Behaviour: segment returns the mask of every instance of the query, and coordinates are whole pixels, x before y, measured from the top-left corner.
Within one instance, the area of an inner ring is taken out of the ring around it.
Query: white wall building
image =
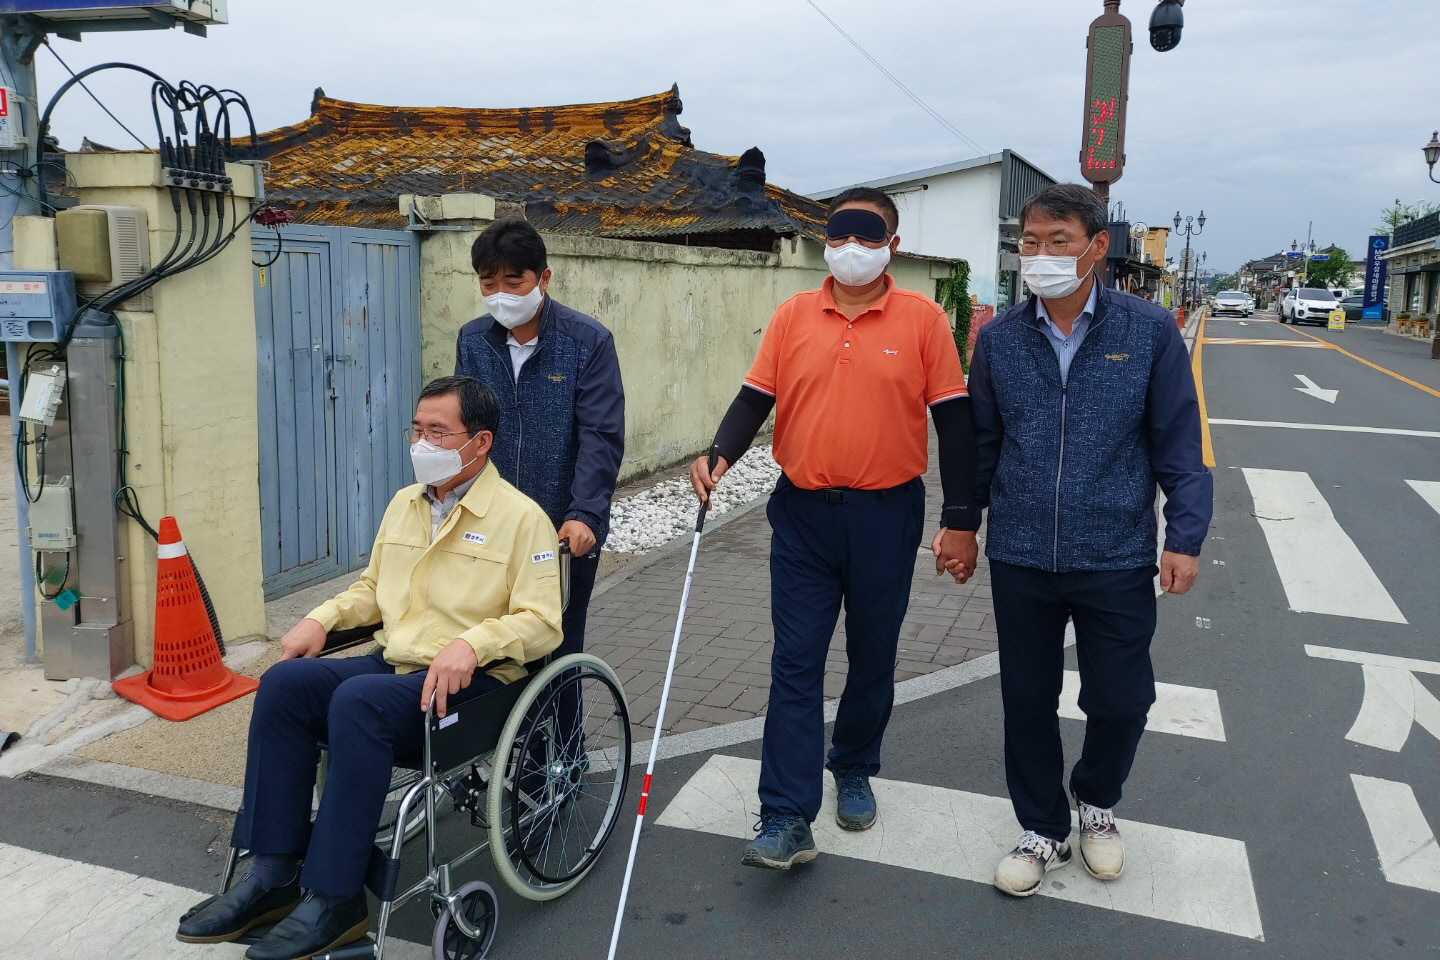
[[[1017,285],[1018,261],[1015,242],[1019,233],[1018,213],[1026,200],[1037,190],[1057,181],[1009,149],[1002,152],[947,165],[852,185],[878,188],[893,198],[900,212],[899,232],[902,251],[928,256],[967,260],[971,269],[969,289],[979,302],[1001,311],[1013,302]],[[812,199],[827,202],[849,186],[809,194]]]

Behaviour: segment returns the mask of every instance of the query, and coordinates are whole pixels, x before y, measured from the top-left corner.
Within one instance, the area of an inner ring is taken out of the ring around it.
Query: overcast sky
[[[846,42],[805,0],[519,0],[431,0],[400,4],[375,0],[229,0],[229,21],[203,39],[172,31],[87,35],[81,44],[53,38],[54,48],[75,70],[109,60],[135,61],[169,78],[236,88],[248,98],[262,131],[303,120],[316,86],[335,98],[382,104],[511,107],[617,100],[657,93],[678,82],[684,102],[683,120],[699,149],[734,155],[753,145],[763,149],[771,182],[804,193],[967,159],[978,153],[931,118]],[[1429,182],[1420,149],[1440,122],[1440,5],[1433,0],[1189,0],[1181,45],[1163,55],[1150,48],[1146,28],[1153,0],[1125,0],[1121,7],[1135,29],[1124,176],[1111,190],[1130,219],[1167,226],[1177,212],[1208,217],[1196,248],[1209,252],[1206,267],[1226,270],[1302,240],[1311,219],[1318,245],[1337,244],[1358,256],[1382,206],[1440,196],[1440,185]],[[988,154],[1009,147],[1059,180],[1078,180],[1086,32],[1102,0],[815,0],[818,5],[892,73]],[[82,135],[120,148],[133,142],[77,88],[65,96],[51,125],[65,147],[76,148]],[[137,134],[153,138],[146,83],[113,70],[95,77],[89,85]],[[37,56],[42,103],[66,76],[43,48]]]

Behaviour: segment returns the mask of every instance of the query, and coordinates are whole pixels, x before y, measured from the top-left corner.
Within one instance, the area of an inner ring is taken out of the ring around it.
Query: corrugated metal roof
[[[339,101],[317,89],[309,119],[259,135],[255,153],[269,163],[267,198],[292,210],[301,222],[392,228],[406,223],[397,206],[397,196],[474,192],[524,204],[528,219],[542,230],[632,238],[672,239],[766,248],[779,236],[823,237],[824,207],[764,181],[764,155],[753,147],[738,159],[697,150],[678,119],[682,106],[677,86],[663,93],[627,101],[564,106],[516,108],[395,107]]]

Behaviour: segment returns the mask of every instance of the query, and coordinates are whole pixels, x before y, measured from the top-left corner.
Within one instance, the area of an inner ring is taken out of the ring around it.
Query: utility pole
[[[13,118],[18,116],[21,136],[18,148],[0,151],[0,159],[9,161],[7,169],[0,172],[0,217],[0,269],[12,269],[14,265],[14,217],[38,215],[42,210],[28,181],[43,175],[43,144],[37,143],[39,112],[36,77],[33,58],[44,35],[21,30],[15,20],[6,20],[0,26],[0,82],[14,90],[16,99],[9,106]],[[29,526],[29,506],[19,462],[11,457],[14,480],[22,621],[25,639],[24,656],[27,663],[36,662],[35,588],[31,550],[26,530]],[[20,430],[19,409],[19,388],[23,363],[21,344],[9,342],[5,343],[7,388],[9,394],[12,450],[18,443]],[[30,155],[36,159],[31,178],[20,175]]]

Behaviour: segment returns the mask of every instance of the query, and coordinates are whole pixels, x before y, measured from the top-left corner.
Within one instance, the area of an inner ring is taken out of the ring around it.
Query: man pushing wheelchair
[[[408,436],[417,483],[396,493],[383,516],[367,567],[353,586],[311,612],[281,638],[282,657],[262,678],[250,724],[243,803],[235,828],[235,842],[252,853],[248,875],[179,923],[178,940],[208,944],[238,940],[257,926],[276,925],[245,953],[247,960],[296,960],[365,938],[370,920],[363,882],[394,765],[418,762],[424,741],[426,711],[432,704],[438,715],[526,675],[525,666],[560,646],[562,607],[555,527],[542,509],[499,476],[488,458],[501,412],[492,391],[477,379],[455,376],[434,380],[422,390]],[[328,631],[380,624],[377,649],[365,657],[319,658]],[[312,825],[310,815],[321,743],[330,750],[329,775]]]

